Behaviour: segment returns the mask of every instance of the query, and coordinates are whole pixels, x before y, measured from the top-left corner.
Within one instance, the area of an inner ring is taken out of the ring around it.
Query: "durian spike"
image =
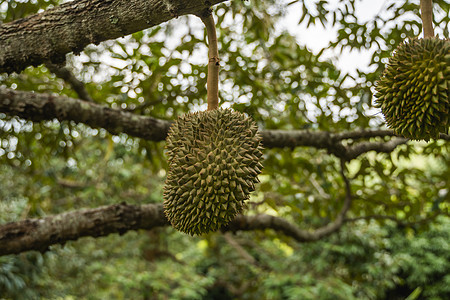
[[[422,21],[424,38],[427,38],[434,37],[434,31],[432,23],[433,19],[432,6],[432,0],[421,0],[420,3],[421,17]]]
[[[205,25],[207,33],[209,46],[208,55],[209,60],[208,64],[207,85],[207,100],[208,106],[207,110],[213,110],[218,108],[218,94],[219,76],[220,60],[219,58],[216,31],[214,20],[210,10],[208,10],[205,14],[201,16],[201,20]]]

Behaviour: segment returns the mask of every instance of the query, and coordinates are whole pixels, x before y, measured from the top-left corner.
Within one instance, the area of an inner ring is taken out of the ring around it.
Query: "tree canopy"
[[[387,1],[369,18],[361,19],[362,0],[334,1],[148,0],[0,1],[0,256],[0,298],[13,299],[59,298],[118,299],[406,299],[444,299],[450,297],[449,217],[449,135],[444,133],[428,142],[414,141],[398,136],[385,126],[380,110],[374,107],[374,87],[395,48],[406,39],[422,35],[419,1]],[[248,114],[257,123],[264,147],[264,169],[243,213],[217,232],[192,237],[174,230],[165,217],[162,202],[167,168],[164,140],[173,121],[185,113],[207,109],[207,35],[198,15],[211,7],[216,21],[220,66],[219,106]],[[300,29],[318,26],[336,33],[327,46],[319,51],[310,50],[314,41],[301,39],[279,24],[294,9]],[[450,8],[447,1],[437,0],[433,2],[433,26],[437,37],[449,39]],[[356,56],[363,52],[371,56],[369,63],[349,72],[342,69],[340,57],[346,52]]]

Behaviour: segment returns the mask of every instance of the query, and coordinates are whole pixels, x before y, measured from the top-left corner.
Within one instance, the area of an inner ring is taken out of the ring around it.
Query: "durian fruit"
[[[436,38],[426,38],[424,39],[413,39],[403,42],[396,50],[382,76],[376,85],[375,101],[376,107],[381,108],[388,126],[397,134],[415,140],[427,140],[439,137],[439,133],[447,133],[450,125],[449,115],[450,111],[449,93],[450,77],[450,41]]]
[[[255,123],[243,114],[229,110],[218,109],[187,114],[179,117],[171,127],[166,141],[166,145],[169,167],[168,174],[164,188],[164,207],[166,216],[175,229],[193,235],[215,231],[235,218],[243,209],[245,200],[249,199],[249,193],[255,190],[255,184],[259,182],[257,176],[261,172],[262,166],[260,161],[262,154],[261,136]]]

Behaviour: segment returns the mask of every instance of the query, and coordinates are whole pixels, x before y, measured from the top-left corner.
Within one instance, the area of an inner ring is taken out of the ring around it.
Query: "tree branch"
[[[440,215],[442,214],[442,211],[436,211],[428,216],[427,216],[414,221],[409,221],[402,220],[394,216],[384,215],[370,215],[351,218],[346,218],[345,221],[346,223],[350,222],[354,222],[362,220],[389,220],[395,222],[398,226],[405,227],[411,227],[415,225],[427,223],[435,219]]]
[[[0,255],[14,254],[30,250],[47,251],[49,246],[56,244],[63,244],[70,240],[76,240],[81,237],[90,236],[96,237],[108,235],[112,233],[117,233],[122,234],[130,230],[147,229],[169,225],[165,217],[162,205],[155,205],[151,204],[140,206],[128,205],[124,203],[114,205],[101,207],[93,209],[69,212],[40,219],[29,219],[17,222],[10,223],[0,226]]]
[[[114,109],[93,103],[67,97],[50,94],[20,91],[0,88],[0,112],[12,116],[17,116],[28,120],[39,121],[56,119],[82,123],[95,128],[103,128],[113,134],[125,133],[131,136],[153,141],[161,141],[165,139],[171,122],[150,117],[138,115],[118,109]],[[307,146],[325,150],[339,158],[349,161],[364,153],[371,151],[384,152],[391,152],[399,145],[408,141],[400,138],[385,142],[362,142],[349,146],[344,146],[341,141],[349,138],[353,139],[375,137],[392,136],[393,132],[386,130],[358,130],[354,132],[334,133],[323,131],[295,130],[290,131],[282,130],[262,130],[263,143],[266,148],[275,148]],[[450,140],[450,136],[441,133],[440,137],[445,140]]]
[[[79,53],[89,44],[98,44],[103,41],[118,38],[162,23],[182,15],[197,13],[226,0],[210,0],[206,1],[188,0],[80,0],[67,2],[38,14],[34,14],[22,19],[0,25],[0,72],[19,72],[31,65],[36,66],[46,61],[51,61],[55,63],[65,62],[65,55],[70,52]]]
[[[328,225],[313,231],[303,230],[283,218],[269,215],[261,214],[259,215],[249,216],[239,215],[229,224],[221,229],[223,232],[229,231],[233,232],[240,231],[249,231],[271,229],[281,232],[287,236],[291,237],[299,242],[311,242],[316,241],[338,230],[342,224],[338,226],[332,226],[333,222]]]
[[[114,134],[118,134],[123,132],[133,136],[151,140],[160,141],[165,139],[171,122],[157,119],[151,117],[138,115],[116,109],[113,109],[93,103],[71,98],[49,94],[44,94],[29,92],[18,91],[10,89],[0,89],[0,112],[34,121],[51,120],[56,119],[61,120],[70,120],[79,123],[83,123],[94,128],[99,127],[103,128]]]
[[[47,68],[53,73],[57,76],[62,79],[66,82],[70,84],[72,88],[77,94],[80,99],[85,101],[94,102],[87,91],[84,83],[76,78],[68,68],[64,67],[60,67],[54,64],[50,63],[46,63]]]
[[[336,140],[352,139],[359,139],[368,138],[379,137],[394,136],[398,136],[391,130],[386,129],[382,129],[374,130],[366,129],[364,130],[358,130],[347,132],[338,133],[334,134],[334,136]]]
[[[353,140],[370,138],[379,137],[392,137],[396,136],[398,137],[402,137],[402,136],[395,134],[392,130],[386,129],[365,129],[361,130],[358,130],[339,133],[334,133],[333,135],[333,139],[339,141],[349,139],[353,139]],[[439,138],[445,140],[450,140],[450,135],[442,133],[441,132]]]
[[[339,230],[343,225],[345,221],[345,217],[349,210],[351,206],[353,198],[351,191],[351,187],[350,182],[348,178],[345,174],[345,161],[341,158],[340,165],[341,163],[341,168],[340,172],[344,182],[345,186],[345,198],[343,206],[334,221],[321,228],[315,230],[315,234],[320,237],[326,236]]]
[[[284,130],[262,130],[261,134],[263,138],[263,144],[265,148],[288,147],[293,149],[294,147],[305,146],[314,147],[318,149],[324,149],[328,151],[328,153],[332,154],[340,158],[346,157],[347,150],[345,146],[339,141],[335,139],[333,133],[322,131],[296,130],[292,130],[288,131]]]
[[[0,255],[15,254],[31,250],[35,250],[43,252],[48,250],[49,246],[57,244],[63,244],[68,241],[88,236],[96,237],[105,236],[114,233],[123,234],[128,231],[142,229],[148,230],[153,228],[170,225],[164,214],[162,204],[149,204],[138,206],[122,203],[109,206],[105,206],[93,209],[87,209],[63,213],[58,215],[49,216],[41,219],[29,219],[0,225]],[[338,230],[342,223],[339,216],[332,226],[327,226],[316,231],[301,230],[293,224],[282,218],[268,215],[260,215],[250,216],[238,215],[236,219],[220,230],[225,231],[247,231],[273,229],[293,238],[299,242],[308,242],[315,241]],[[339,214],[345,214],[348,205],[344,204],[343,212]]]
[[[406,143],[409,140],[405,138],[394,138],[387,142],[362,142],[349,147],[347,147],[346,159],[351,160],[366,152],[373,151],[385,153],[390,153],[398,146]]]
[[[349,210],[353,199],[350,183],[345,173],[345,161],[341,158],[341,173],[345,186],[345,199],[342,207],[340,211],[333,222],[312,231],[308,230],[303,230],[282,218],[266,215],[246,216],[238,215],[235,220],[223,228],[221,229],[224,231],[246,231],[271,228],[293,238],[299,242],[309,242],[316,241],[337,231],[342,227],[345,222],[345,217]]]
[[[258,261],[243,248],[233,237],[230,233],[225,233],[223,236],[227,243],[236,250],[237,253],[245,260],[251,264],[259,267],[259,265]]]
[[[170,225],[164,213],[162,204],[149,204],[138,206],[123,203],[113,205],[64,213],[39,219],[29,219],[0,225],[0,255],[15,254],[30,250],[47,251],[50,245],[63,244],[68,241],[88,236],[97,237],[104,236],[114,233],[123,234],[128,231],[142,229],[148,230],[159,227]],[[395,220],[400,225],[409,226],[413,224],[425,222],[437,216],[439,212],[416,222],[406,223],[389,216],[369,216],[353,218],[345,218],[350,209],[353,198],[349,179],[345,174],[345,161],[341,159],[341,173],[345,186],[345,199],[342,207],[334,221],[320,228],[311,231],[302,229],[282,218],[263,214],[251,216],[239,215],[226,226],[221,228],[222,232],[250,231],[272,229],[292,238],[299,242],[313,242],[338,231],[345,223],[370,218]]]
[[[48,250],[51,245],[61,244],[87,236],[97,237],[106,236],[113,233],[123,234],[128,231],[143,229],[147,230],[170,225],[164,213],[162,204],[149,204],[138,206],[122,203],[98,208],[74,211],[46,217],[41,219],[29,219],[0,225],[0,255],[15,254],[31,250],[35,250],[43,252]],[[390,216],[368,216],[353,218],[344,218],[350,208],[352,200],[349,181],[341,170],[344,177],[346,196],[343,206],[335,220],[326,226],[312,231],[304,230],[282,218],[263,214],[251,216],[238,215],[231,223],[221,229],[222,232],[250,231],[272,229],[292,238],[299,242],[314,242],[337,231],[347,222],[352,222],[363,219],[390,219],[403,226],[411,226],[418,223],[423,223],[435,218],[439,212],[415,222],[404,222]]]

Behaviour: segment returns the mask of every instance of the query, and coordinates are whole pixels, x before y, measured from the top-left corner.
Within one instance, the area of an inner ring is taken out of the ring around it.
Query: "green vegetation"
[[[276,230],[227,231],[192,237],[167,226],[100,237],[86,237],[51,247],[44,253],[32,251],[0,257],[0,299],[341,299],[450,299],[449,145],[448,139],[432,139],[429,143],[409,141],[386,151],[364,151],[345,161],[323,147],[266,148],[264,152],[264,169],[243,213],[247,215],[268,214],[280,217],[301,229],[315,230],[337,219],[347,195],[346,186],[348,181],[353,200],[340,229],[316,241],[300,242]],[[367,20],[358,20],[358,0],[339,1],[336,8],[323,1],[300,1],[299,22],[305,25],[337,26],[337,36],[322,52],[309,51],[309,41],[300,40],[276,26],[290,7],[275,0],[227,1],[214,7],[221,60],[220,106],[249,114],[261,129],[302,130],[337,133],[383,128],[384,121],[373,103],[374,85],[381,75],[391,53],[404,39],[418,36],[421,30],[418,2],[402,0],[386,3],[378,14]],[[167,166],[164,143],[135,138],[123,133],[111,135],[107,131],[68,121],[32,122],[0,112],[0,224],[124,202],[137,205],[162,202]],[[206,56],[199,64],[197,54],[206,53],[205,32],[199,30],[201,22],[194,17],[181,16],[164,24],[118,39],[86,47],[80,56],[68,55],[67,67],[82,82],[91,98],[98,104],[160,119],[173,120],[186,112],[204,110],[206,102]],[[0,74],[0,87],[81,98],[66,81],[55,76],[45,64],[16,74]],[[64,1],[0,1],[0,21],[5,23],[34,13]],[[353,74],[346,74],[337,67],[339,52],[367,50],[372,54],[369,67],[363,66]],[[449,37],[450,10],[447,1],[435,1],[435,31],[441,37]],[[363,143],[386,145],[397,138],[380,134],[363,140],[347,138],[344,146],[359,146]]]

